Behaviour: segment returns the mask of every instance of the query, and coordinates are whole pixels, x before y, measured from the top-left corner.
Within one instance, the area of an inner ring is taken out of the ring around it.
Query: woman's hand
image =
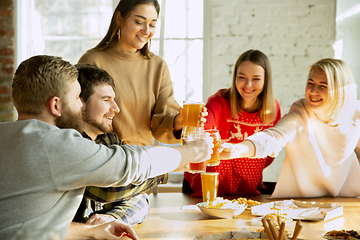
[[[177,115],[176,116],[174,120],[174,131],[178,131],[182,129],[183,127],[183,110],[181,107],[179,110],[179,114]],[[200,115],[200,126],[203,127],[206,121],[206,116],[208,116],[207,108],[205,107],[204,107]]]
[[[183,127],[183,110],[181,107],[179,110],[179,114],[176,115],[174,121],[174,130],[175,132],[181,130]]]
[[[220,153],[220,159],[223,160],[231,159],[235,158],[252,157],[255,155],[255,147],[253,143],[249,140],[248,140],[243,141],[243,142],[235,144],[229,143],[222,143],[218,150]]]
[[[207,108],[205,107],[204,107],[201,113],[200,122],[200,126],[203,127],[204,127],[204,125],[206,122],[206,116],[208,116]]]

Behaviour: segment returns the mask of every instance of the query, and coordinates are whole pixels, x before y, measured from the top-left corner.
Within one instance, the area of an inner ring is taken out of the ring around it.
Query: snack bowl
[[[208,203],[204,202],[202,202],[197,204],[196,204],[199,209],[210,218],[232,218],[236,217],[242,213],[247,207],[246,203],[239,206],[241,207],[237,208],[209,208],[204,206]]]

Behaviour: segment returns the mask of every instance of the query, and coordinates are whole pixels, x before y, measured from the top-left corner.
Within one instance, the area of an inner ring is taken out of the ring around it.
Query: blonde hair
[[[322,72],[326,74],[328,85],[328,100],[327,119],[329,124],[338,124],[341,118],[350,110],[350,111],[354,110],[351,103],[355,102],[357,98],[356,85],[351,71],[348,65],[342,60],[329,58],[325,58],[317,62],[310,66],[309,75],[313,70],[317,70]]]
[[[249,61],[260,66],[264,69],[265,74],[263,91],[259,94],[258,99],[260,107],[259,115],[262,122],[269,124],[275,120],[276,116],[276,105],[275,100],[273,96],[272,85],[272,76],[270,63],[266,55],[260,51],[251,49],[247,51],[240,55],[235,64],[234,69],[232,84],[230,91],[230,102],[231,116],[234,118],[238,118],[238,114],[242,112],[242,108],[243,100],[236,87],[236,82],[237,70],[240,64],[246,61]]]
[[[116,15],[118,11],[122,17],[121,25],[127,20],[131,13],[137,5],[142,4],[152,4],[156,9],[158,16],[160,11],[160,6],[157,0],[120,0],[116,8],[115,9],[107,32],[103,39],[92,50],[104,50],[114,47],[118,41],[117,33],[122,29],[117,25],[116,20]],[[151,40],[149,40],[140,51],[145,57],[149,58],[153,57],[150,51],[150,46]]]
[[[63,60],[60,57],[41,55],[30,58],[22,62],[17,69],[14,75],[12,83],[12,100],[19,114],[28,114],[37,115],[41,113],[46,106],[48,102],[52,97],[56,96],[62,98],[65,102],[65,96],[70,89],[69,86],[69,82],[76,81],[78,76],[78,71],[73,65],[68,62]]]

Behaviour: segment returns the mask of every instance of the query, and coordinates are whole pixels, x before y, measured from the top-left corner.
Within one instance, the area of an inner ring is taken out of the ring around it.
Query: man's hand
[[[185,166],[180,166],[173,171],[174,172],[185,172],[189,171],[189,165],[183,165]]]
[[[107,214],[94,214],[86,223],[86,224],[95,225],[101,224],[109,222],[116,220],[116,218],[111,215]]]
[[[86,239],[99,239],[116,240],[120,240],[125,236],[131,239],[136,240],[140,240],[131,226],[125,223],[120,220],[115,220],[101,224],[95,225],[72,222],[69,227],[65,240],[72,240],[77,239],[75,240]]]
[[[212,153],[213,143],[213,139],[209,134],[204,139],[200,139],[192,141],[185,141],[183,146],[177,146],[171,147],[161,146],[149,147],[147,151],[152,159],[151,166],[152,164],[151,172],[149,177],[157,176],[168,172],[175,171],[183,171],[187,169],[183,168],[189,163],[193,163],[202,162],[210,159]]]
[[[139,240],[139,238],[131,226],[119,220],[116,220],[109,222],[91,227],[88,231],[94,239],[101,239],[116,240],[120,240],[122,236],[123,237],[125,236],[131,239],[135,240]]]
[[[212,149],[214,147],[213,140],[209,133],[205,133],[203,138],[201,139],[197,139],[189,141],[190,140],[184,140],[183,142],[183,146],[180,147],[180,149],[185,151],[181,151],[182,159],[183,159],[188,163],[195,163],[200,162],[211,159]]]

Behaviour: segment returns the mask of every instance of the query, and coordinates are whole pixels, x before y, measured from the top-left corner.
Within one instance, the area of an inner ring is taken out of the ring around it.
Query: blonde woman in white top
[[[311,65],[305,91],[305,98],[297,101],[292,105],[288,114],[284,115],[274,127],[252,135],[245,141],[239,144],[229,145],[224,145],[223,157],[255,157],[276,156],[284,146],[286,155],[272,198],[300,198],[330,196],[338,196],[349,197],[360,196],[360,167],[358,157],[360,153],[360,101],[357,100],[355,83],[351,71],[345,62],[335,59],[323,59]]]

